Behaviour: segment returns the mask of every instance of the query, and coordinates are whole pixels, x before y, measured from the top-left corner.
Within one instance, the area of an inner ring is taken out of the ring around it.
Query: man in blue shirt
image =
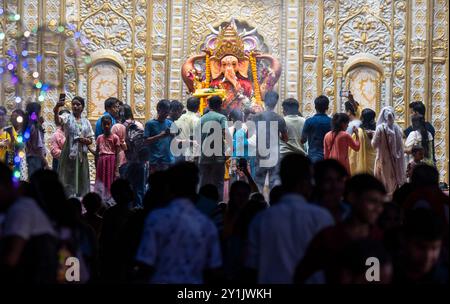
[[[304,127],[302,133],[302,144],[308,142],[308,155],[313,163],[324,159],[324,153],[323,142],[325,134],[331,130],[331,119],[326,113],[329,107],[329,100],[327,96],[321,95],[314,100],[315,108],[317,113],[312,117],[308,118],[305,122]]]
[[[114,125],[119,114],[119,106],[120,102],[118,98],[112,97],[110,97],[105,100],[104,106],[105,108],[105,113],[97,120],[95,128],[95,137],[96,139],[99,135],[103,134],[103,130],[101,122],[101,118],[106,115],[106,116],[110,116],[112,121],[112,125]]]
[[[149,146],[149,158],[150,174],[158,171],[167,169],[170,165],[174,163],[174,158],[170,150],[171,142],[173,137],[170,133],[170,129],[172,122],[166,118],[170,111],[170,101],[162,98],[157,105],[157,118],[150,120],[145,124],[144,137],[146,138],[146,142]]]

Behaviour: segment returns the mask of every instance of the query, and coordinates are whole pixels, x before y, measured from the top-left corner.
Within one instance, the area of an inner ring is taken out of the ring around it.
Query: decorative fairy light
[[[23,150],[24,144],[29,140],[30,136],[30,127],[37,119],[37,115],[33,112],[29,117],[32,123],[28,125],[22,135],[20,130],[19,132],[16,141],[15,155],[13,159],[14,163],[13,172],[13,182],[18,183],[20,179],[21,175],[20,169],[22,161],[25,157],[25,153]],[[22,123],[24,121],[22,116],[18,116],[16,119],[18,123]]]
[[[21,84],[23,88],[31,88],[39,92],[37,98],[39,102],[43,102],[50,91],[62,86],[62,83],[45,81],[38,71],[36,63],[44,62],[45,55],[37,50],[35,41],[47,41],[53,45],[62,45],[67,49],[73,49],[73,55],[69,55],[64,52],[65,56],[74,56],[71,60],[74,64],[73,69],[78,70],[80,66],[91,63],[91,56],[82,56],[81,48],[89,46],[90,42],[82,33],[78,31],[76,26],[72,24],[59,24],[51,30],[47,25],[26,30],[16,36],[17,43],[10,44],[13,48],[5,51],[7,56],[0,58],[0,75],[8,74],[10,83],[14,86]],[[13,172],[13,181],[18,182],[21,176],[20,167],[23,160],[26,156],[23,147],[30,138],[30,127],[38,118],[35,112],[28,117],[29,124],[24,131],[17,131],[15,154],[13,158],[14,163]],[[15,12],[6,11],[0,7],[0,18],[4,18],[8,22],[17,22],[21,20],[21,16]],[[8,39],[7,32],[0,32],[0,44],[6,39]],[[19,96],[15,96],[14,100],[18,105],[27,98]],[[23,123],[27,120],[19,115],[15,120],[19,123]],[[66,33],[73,32],[72,38]]]

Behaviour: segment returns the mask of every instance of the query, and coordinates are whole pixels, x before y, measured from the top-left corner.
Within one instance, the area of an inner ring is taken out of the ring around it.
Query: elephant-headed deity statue
[[[226,23],[217,30],[210,25],[211,34],[207,37],[203,46],[203,54],[195,55],[188,58],[182,67],[182,77],[190,92],[198,96],[198,92],[210,92],[216,89],[221,90],[225,94],[223,107],[227,112],[236,108],[252,108],[256,111],[262,110],[262,96],[268,91],[272,90],[281,75],[281,65],[276,58],[268,54],[264,54],[257,49],[261,42],[255,28],[249,31],[245,29],[239,32],[236,23],[233,19],[230,23]],[[197,64],[199,61],[205,64]]]

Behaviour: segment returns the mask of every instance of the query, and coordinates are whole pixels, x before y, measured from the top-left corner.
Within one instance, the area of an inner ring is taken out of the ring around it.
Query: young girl
[[[355,135],[355,141],[346,131],[348,127],[349,121],[349,116],[344,113],[335,113],[332,119],[332,130],[325,135],[324,140],[324,158],[327,159],[332,158],[338,160],[346,169],[350,175],[350,167],[348,153],[350,148],[356,151],[359,151],[360,147],[358,132],[356,127],[353,128],[353,132]]]
[[[408,164],[406,172],[406,176],[409,182],[410,182],[411,177],[414,169],[417,165],[421,164],[425,164],[424,160],[425,150],[421,145],[414,145],[411,149],[411,153],[413,157],[412,159]]]
[[[64,132],[64,126],[60,124],[56,125],[56,129],[50,140],[50,152],[53,159],[52,164],[52,170],[57,171],[58,171],[59,162],[62,151],[66,140]],[[61,116],[65,114],[69,114],[71,113],[67,110],[62,110],[58,113],[60,117]]]
[[[126,178],[126,172],[127,162],[125,154],[127,147],[125,142],[126,138],[126,128],[124,124],[120,123],[116,123],[111,129],[111,133],[116,135],[119,137],[120,145],[119,156],[118,154],[119,162],[119,174],[121,178]]]
[[[97,148],[96,153],[98,156],[96,171],[96,176],[95,189],[105,200],[110,200],[110,188],[114,178],[118,176],[118,168],[119,160],[118,156],[120,149],[120,141],[118,136],[111,133],[112,121],[109,116],[103,116],[101,119],[101,123],[104,133],[97,138],[96,143]]]

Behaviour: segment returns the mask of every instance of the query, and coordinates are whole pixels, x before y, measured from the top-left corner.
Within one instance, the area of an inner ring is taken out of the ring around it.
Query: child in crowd
[[[120,148],[118,157],[119,159],[119,173],[121,178],[125,178],[126,167],[127,159],[126,161],[125,151],[127,150],[127,146],[125,141],[126,137],[126,129],[125,125],[120,123],[116,123],[111,129],[111,133],[114,134],[118,136],[120,141]]]
[[[66,140],[64,130],[62,125],[58,125],[56,128],[55,132],[52,136],[50,140],[50,152],[52,156],[53,159],[52,164],[52,170],[57,171],[58,169],[60,156],[64,146]],[[61,110],[57,115],[61,116],[66,113],[71,113],[67,110]]]
[[[112,121],[111,117],[104,115],[101,120],[102,126],[104,133],[99,136],[96,141],[97,152],[98,158],[96,170],[96,177],[95,188],[98,193],[102,193],[102,198],[106,201],[110,200],[110,188],[113,181],[119,174],[118,169],[119,160],[118,156],[120,149],[120,140],[118,136],[111,133]]]
[[[414,145],[412,149],[411,148],[411,153],[413,157],[411,161],[408,164],[406,172],[406,176],[408,180],[409,181],[412,175],[412,173],[414,169],[417,165],[425,163],[424,160],[425,155],[425,151],[423,147],[420,145]]]

